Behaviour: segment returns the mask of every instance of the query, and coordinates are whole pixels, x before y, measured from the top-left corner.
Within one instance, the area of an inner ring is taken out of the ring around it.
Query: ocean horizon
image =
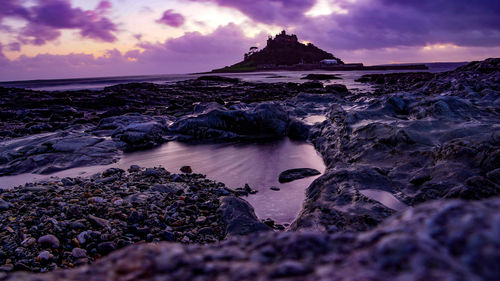
[[[264,71],[229,73],[211,73],[207,72],[180,74],[163,74],[141,75],[112,76],[51,79],[22,80],[8,81],[0,81],[0,87],[11,88],[22,88],[35,90],[54,91],[83,90],[101,90],[106,87],[119,84],[136,83],[156,83],[158,84],[171,83],[197,78],[205,75],[215,75],[236,78],[249,82],[301,82],[302,76],[312,73],[321,73],[340,74],[344,73],[348,77],[357,78],[364,74],[383,73],[406,72],[422,72],[422,71],[435,73],[453,70],[460,66],[467,64],[469,62],[438,62],[434,63],[421,63],[387,64],[383,65],[401,65],[424,64],[430,69],[426,70],[395,70],[345,71],[310,70],[306,71]]]

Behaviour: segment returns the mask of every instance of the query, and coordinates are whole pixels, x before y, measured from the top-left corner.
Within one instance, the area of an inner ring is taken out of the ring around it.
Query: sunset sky
[[[0,81],[13,80],[156,74],[197,72],[225,66],[239,61],[250,46],[263,47],[268,35],[273,35],[284,29],[299,36],[299,40],[310,42],[348,62],[362,62],[366,65],[387,63],[478,60],[500,56],[500,0],[267,0],[155,0],[145,1],[123,0],[0,0]]]

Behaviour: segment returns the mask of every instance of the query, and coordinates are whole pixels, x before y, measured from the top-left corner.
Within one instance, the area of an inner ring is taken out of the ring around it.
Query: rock
[[[22,246],[25,247],[30,247],[36,243],[36,239],[35,239],[31,237],[24,239],[21,243]]]
[[[161,234],[161,236],[164,241],[168,241],[172,242],[176,240],[176,238],[175,234],[169,231],[163,231]]]
[[[84,245],[87,241],[88,237],[89,239],[90,237],[87,231],[84,231],[79,234],[78,233],[77,240],[81,245]]]
[[[321,89],[323,88],[323,84],[321,82],[315,81],[309,81],[311,82],[307,82],[300,84],[300,88],[304,90],[315,89]]]
[[[342,78],[334,74],[309,74],[304,77],[300,78],[302,79],[309,80],[327,80],[342,79]]]
[[[276,187],[277,186],[274,186],[270,187],[271,190],[276,191],[280,191],[280,188]]]
[[[82,258],[86,258],[87,256],[87,251],[85,249],[77,248],[73,248],[72,252],[71,252],[73,257],[78,258],[76,259]]]
[[[346,86],[342,84],[331,84],[326,86],[325,85],[325,90],[329,92],[334,92],[340,94],[345,94],[349,93],[349,92]]]
[[[12,207],[12,204],[6,201],[1,198],[0,199],[0,211],[7,210]]]
[[[500,212],[500,198],[475,201],[448,200],[425,203],[394,216],[370,231],[362,232],[343,232],[332,234],[321,232],[269,232],[240,237],[234,237],[218,243],[205,245],[184,245],[177,243],[144,243],[131,246],[113,253],[88,266],[42,274],[18,272],[8,274],[7,280],[45,281],[88,280],[106,280],[113,276],[140,276],[144,281],[160,279],[179,280],[212,279],[217,280],[275,280],[279,278],[294,280],[315,280],[319,281],[334,280],[421,280],[425,278],[432,280],[498,280],[500,276],[497,260],[499,230],[496,226]],[[428,266],[431,260],[434,266]]]
[[[259,221],[255,214],[252,206],[247,202],[242,199],[232,196],[222,197],[222,200],[220,210],[222,213],[222,217],[223,221],[226,226],[226,236],[247,235],[251,233],[264,231],[268,231],[271,229]]]
[[[137,165],[131,165],[129,169],[127,170],[130,172],[137,172],[141,170],[141,167]]]
[[[115,168],[108,168],[110,169],[106,169],[102,174],[103,177],[107,177],[118,174],[120,175],[124,173],[125,171],[123,169]]]
[[[295,277],[301,276],[306,274],[311,271],[303,264],[298,262],[292,261],[286,261],[277,265],[275,269],[270,272],[270,277],[273,278],[294,277]]]
[[[125,144],[125,149],[129,151],[145,149],[153,147],[165,142],[163,135],[166,134],[168,125],[166,119],[161,117],[155,117],[133,113],[125,114],[126,115],[104,118],[99,122],[98,129],[102,129],[113,128],[114,130],[112,136],[115,141],[119,141]]]
[[[498,168],[494,170],[487,173],[487,178],[494,182],[498,184],[500,184],[500,168]]]
[[[182,166],[180,169],[181,172],[186,173],[191,173],[193,172],[191,167],[189,166]]]
[[[108,228],[110,227],[110,223],[108,220],[104,219],[91,215],[88,216],[88,221],[93,224],[101,228]]]
[[[90,134],[76,130],[53,133],[41,134],[19,138],[16,141],[0,146],[0,176],[7,175],[14,175],[31,172],[41,174],[47,174],[63,170],[81,166],[102,165],[111,164],[117,160],[119,152],[116,145],[113,141],[95,137]],[[3,155],[9,156],[1,160]]]
[[[102,255],[106,255],[110,253],[114,250],[115,250],[117,246],[116,245],[114,242],[104,242],[98,244],[97,247],[98,252]]]
[[[51,253],[47,251],[43,251],[38,255],[38,259],[43,262],[47,262],[51,260],[54,257],[50,254]]]
[[[286,135],[286,131],[289,119],[287,114],[281,106],[275,103],[261,103],[249,109],[241,110],[229,110],[215,109],[194,117],[190,117],[182,118],[174,123],[169,129],[171,133],[179,135],[190,136],[190,138],[201,140],[222,140],[245,139],[267,138],[278,137]]]
[[[201,224],[206,222],[207,218],[205,216],[201,216],[197,218],[195,222],[198,224]]]
[[[212,75],[204,75],[206,76],[201,76],[197,78],[197,80],[202,81],[208,81],[219,82],[234,83],[238,83],[240,80],[237,78],[233,78],[220,76]]]
[[[288,126],[287,130],[287,134],[290,139],[295,140],[300,140],[304,141],[308,139],[311,126],[308,125],[300,121],[296,120],[291,120]]]
[[[311,168],[300,168],[296,169],[291,169],[281,172],[279,176],[279,182],[282,183],[290,182],[295,180],[317,175],[321,174],[321,172]]]
[[[38,243],[46,247],[55,248],[53,249],[59,248],[60,244],[60,242],[58,238],[53,235],[49,234],[43,236],[38,239]]]
[[[151,187],[152,192],[153,191],[159,192],[161,193],[174,194],[176,194],[183,189],[180,188],[180,185],[171,184],[167,185],[162,184],[158,184]]]

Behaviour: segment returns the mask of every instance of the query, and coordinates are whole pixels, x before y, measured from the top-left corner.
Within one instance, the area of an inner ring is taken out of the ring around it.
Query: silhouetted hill
[[[289,35],[284,31],[283,31],[274,38],[270,37],[267,42],[267,46],[258,52],[256,47],[251,47],[250,52],[245,54],[244,60],[229,67],[228,67],[214,71],[237,70],[247,70],[272,68],[277,66],[303,64],[319,64],[323,59],[336,60],[338,64],[345,64],[341,59],[337,58],[332,54],[322,50],[310,43],[306,44],[300,43],[296,35]]]

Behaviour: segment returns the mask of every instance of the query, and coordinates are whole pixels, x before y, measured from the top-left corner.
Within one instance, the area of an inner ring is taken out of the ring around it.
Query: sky
[[[312,43],[349,63],[361,62],[367,65],[394,63],[465,61],[480,60],[490,57],[500,57],[500,0],[151,0],[147,1],[119,0],[0,0],[0,81],[38,79],[51,79],[108,76],[188,73],[205,71],[226,66],[241,61],[245,52],[252,46],[263,48],[268,36],[279,33],[283,29],[298,36],[299,40]]]

